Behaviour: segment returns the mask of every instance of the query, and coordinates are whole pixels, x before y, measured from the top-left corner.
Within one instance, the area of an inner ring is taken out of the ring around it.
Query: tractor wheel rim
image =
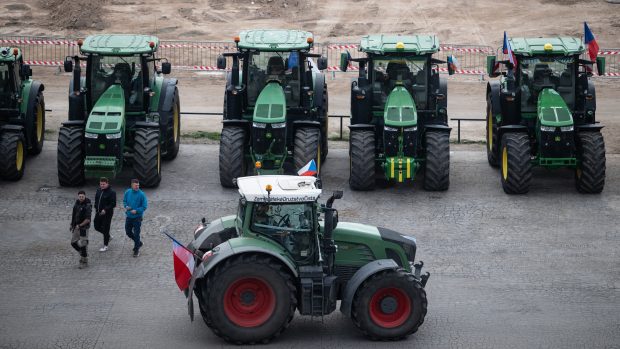
[[[21,140],[17,142],[16,159],[16,167],[17,171],[21,171],[23,165],[24,157],[24,149],[22,141]]]
[[[371,297],[369,310],[369,314],[372,321],[377,325],[384,328],[394,328],[400,326],[410,317],[412,310],[412,306],[411,301],[407,294],[400,288],[389,287],[380,289]]]
[[[487,107],[488,112],[488,138],[487,140],[488,148],[491,152],[492,150],[493,142],[492,138],[493,134],[492,123],[492,117],[491,112],[489,107]]]
[[[275,294],[273,288],[266,282],[260,278],[252,277],[242,277],[231,284],[226,290],[224,296],[224,312],[228,319],[234,324],[238,326],[248,328],[261,326],[271,317],[274,312],[276,304]]]
[[[173,115],[173,138],[175,143],[176,143],[178,139],[179,127],[179,115],[178,108],[175,103]]]
[[[503,147],[502,154],[502,175],[504,180],[507,180],[508,172],[508,164],[507,147]]]
[[[39,142],[42,140],[43,132],[43,115],[42,108],[40,104],[37,105],[36,118],[36,128],[37,142]]]

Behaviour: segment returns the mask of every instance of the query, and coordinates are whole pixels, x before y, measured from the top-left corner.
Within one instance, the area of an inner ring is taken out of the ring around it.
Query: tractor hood
[[[259,123],[281,123],[286,121],[286,101],[284,91],[278,82],[274,81],[270,81],[262,90],[256,102],[253,118],[253,121]]]
[[[121,132],[123,130],[125,118],[125,103],[124,92],[120,85],[112,85],[106,90],[96,103],[89,116],[86,128],[86,132],[91,133],[108,134]]]
[[[386,102],[384,112],[384,122],[386,126],[401,127],[408,127],[417,125],[417,112],[414,100],[413,99],[405,87],[401,86],[396,86],[389,95]]]
[[[573,125],[573,119],[570,110],[559,93],[553,89],[549,88],[545,88],[540,93],[538,99],[538,104],[537,113],[539,122],[543,126],[552,126],[554,127],[569,126]]]

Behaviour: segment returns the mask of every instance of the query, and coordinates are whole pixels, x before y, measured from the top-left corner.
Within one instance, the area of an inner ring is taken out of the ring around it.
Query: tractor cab
[[[22,91],[22,83],[29,78],[32,73],[29,66],[24,64],[21,51],[17,48],[1,47],[0,50],[0,108],[1,112],[7,112],[16,111],[19,107],[19,101]]]

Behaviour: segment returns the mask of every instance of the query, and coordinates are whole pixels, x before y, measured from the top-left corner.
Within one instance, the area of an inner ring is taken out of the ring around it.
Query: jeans
[[[127,236],[134,241],[134,246],[133,250],[138,251],[142,244],[140,238],[140,231],[142,219],[141,217],[137,218],[131,218],[127,217],[125,224],[125,231]]]
[[[111,222],[113,215],[113,211],[109,211],[104,215],[99,215],[99,213],[95,213],[94,224],[94,229],[102,233],[104,238],[104,246],[108,246],[110,238],[110,228]]]

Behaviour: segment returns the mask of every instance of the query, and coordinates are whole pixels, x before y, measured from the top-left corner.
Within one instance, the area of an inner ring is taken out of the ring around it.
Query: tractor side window
[[[252,217],[251,230],[268,237],[274,240],[287,249],[296,260],[301,260],[310,256],[312,251],[313,231],[314,224],[312,211],[314,206],[310,203],[281,204],[279,203],[255,203],[253,208]]]
[[[14,90],[12,86],[13,82],[11,76],[11,66],[7,63],[0,63],[0,108],[13,108],[15,98],[14,94]]]
[[[143,91],[143,79],[141,67],[141,60],[139,56],[120,57],[110,56],[94,56],[92,59],[91,72],[91,88],[93,101],[95,104],[97,99],[112,85],[120,85],[124,92],[127,110],[130,111],[138,111],[142,110]]]

